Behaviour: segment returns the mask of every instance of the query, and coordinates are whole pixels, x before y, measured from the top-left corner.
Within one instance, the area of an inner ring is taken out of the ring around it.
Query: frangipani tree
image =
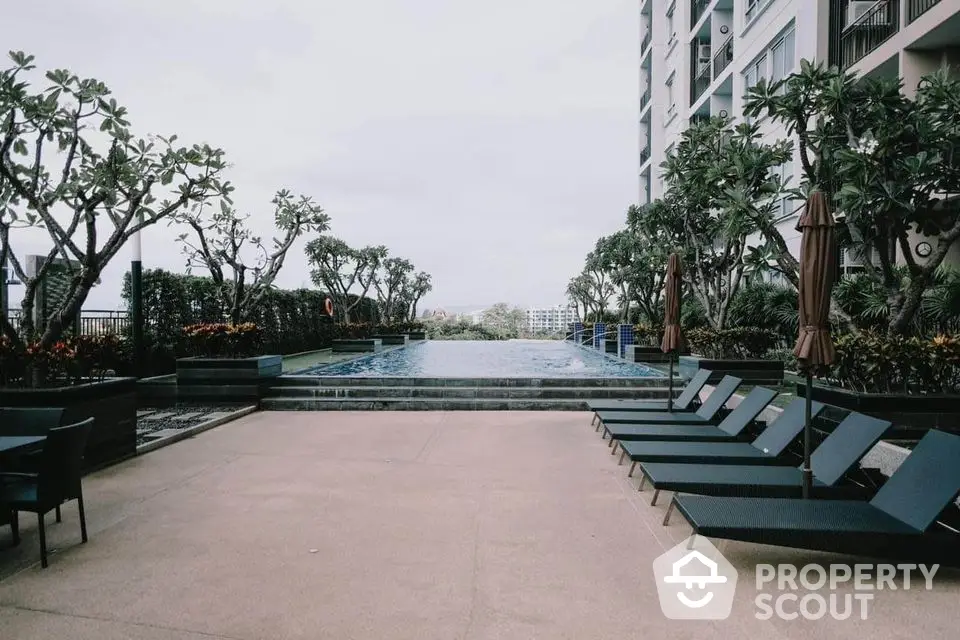
[[[777,204],[786,191],[785,185],[773,171],[790,157],[790,146],[783,143],[767,144],[760,141],[756,125],[744,124],[731,127],[728,120],[712,117],[708,122],[695,125],[685,131],[675,149],[661,166],[668,187],[658,211],[662,224],[672,228],[682,228],[686,278],[712,326],[717,329],[725,328],[730,303],[740,286],[744,274],[749,236],[756,233],[770,233]]]
[[[321,236],[307,243],[306,254],[312,267],[311,278],[316,285],[323,288],[331,297],[335,310],[335,317],[342,323],[349,323],[352,319],[354,309],[360,304],[371,288],[381,263],[387,257],[387,249],[383,245],[352,248],[343,240],[329,236]]]
[[[217,286],[232,323],[239,324],[273,284],[293,243],[305,232],[325,232],[329,227],[329,218],[311,198],[302,195],[296,197],[286,190],[279,190],[272,200],[274,226],[281,234],[272,239],[269,249],[264,246],[262,239],[246,225],[251,216],[240,214],[223,199],[209,216],[201,205],[177,218],[192,229],[193,233],[180,235],[189,270],[195,267],[206,269]]]
[[[20,326],[16,329],[6,316],[6,309],[0,309],[0,330],[18,347],[36,338],[42,348],[49,348],[62,334],[67,324],[76,316],[103,271],[133,234],[213,199],[228,199],[233,187],[222,178],[226,165],[223,151],[206,145],[178,146],[176,136],[137,138],[131,131],[126,108],[118,104],[105,84],[95,79],[84,79],[62,68],[45,73],[46,86],[33,87],[29,79],[35,68],[34,57],[21,52],[10,52],[12,66],[0,71],[0,265],[6,264],[24,285]],[[38,323],[33,320],[36,291],[56,263],[69,269],[69,278],[58,306]],[[49,236],[50,246],[35,272],[27,273],[21,252],[14,247],[12,232],[25,228],[43,229]]]
[[[909,329],[939,269],[960,237],[960,104],[960,81],[944,69],[922,79],[912,100],[905,95],[900,80],[857,79],[838,70],[802,61],[800,72],[774,84],[760,83],[751,93],[746,105],[748,113],[769,115],[796,136],[808,188],[819,188],[831,194],[838,213],[844,217],[852,243],[877,259],[863,261],[867,273],[886,290],[889,310],[887,332],[900,335]],[[934,250],[922,261],[916,259],[910,239],[918,232],[928,236]]]

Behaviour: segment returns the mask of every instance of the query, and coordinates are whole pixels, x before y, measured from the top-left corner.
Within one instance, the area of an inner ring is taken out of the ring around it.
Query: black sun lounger
[[[796,399],[752,442],[737,441],[736,437],[746,426],[745,422],[735,433],[727,427],[728,437],[723,440],[717,439],[707,442],[692,442],[685,438],[663,438],[664,442],[629,441],[628,435],[620,445],[623,452],[621,460],[628,455],[632,462],[629,476],[639,462],[659,462],[689,464],[785,464],[777,458],[804,429],[804,399]],[[817,415],[825,406],[815,401],[812,405],[812,415]],[[762,404],[747,422],[756,418],[770,400]],[[752,392],[740,404],[750,399]],[[709,429],[709,427],[694,427],[698,429]],[[739,410],[739,405],[730,416]]]
[[[734,442],[738,439],[749,424],[755,420],[776,395],[775,391],[762,387],[755,387],[717,426],[705,425],[612,425],[607,428],[614,445],[612,454],[616,452],[618,442],[623,452],[619,461],[622,465],[624,455],[628,452],[631,444],[642,442],[646,443],[665,442],[672,444],[679,442],[694,443]]]
[[[597,423],[599,428],[599,423],[597,412],[604,411],[659,412],[668,411],[668,400],[631,400],[601,399],[589,401],[587,405],[594,413],[591,424]],[[676,412],[694,412],[699,404],[699,394],[712,374],[710,370],[700,369],[689,381],[681,393],[673,402],[672,410]]]
[[[680,464],[639,462],[639,468],[642,475],[641,488],[648,479],[655,489],[653,504],[661,490],[704,495],[749,497],[802,497],[802,472],[800,467],[761,465],[701,464]],[[890,426],[889,422],[851,412],[811,455],[811,465],[814,478],[813,497],[836,499],[866,497],[867,489],[853,485],[845,485],[840,482],[872,448]],[[670,508],[663,522],[668,523]]]
[[[912,452],[871,501],[725,497],[682,495],[675,497],[676,507],[692,526],[696,535],[803,549],[952,565],[960,565],[960,536],[935,524],[943,510],[952,504],[960,491],[960,437],[931,429],[921,440]]]
[[[726,375],[694,413],[665,412],[648,412],[641,414],[628,411],[603,411],[597,412],[600,421],[604,426],[603,438],[607,437],[609,425],[616,424],[658,424],[673,425],[682,424],[715,425],[720,421],[720,411],[742,382],[738,377]]]

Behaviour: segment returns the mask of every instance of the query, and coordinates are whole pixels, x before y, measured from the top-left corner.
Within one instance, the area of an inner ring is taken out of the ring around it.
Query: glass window
[[[668,111],[671,111],[675,106],[674,84],[675,74],[671,74],[666,83],[668,108]]]

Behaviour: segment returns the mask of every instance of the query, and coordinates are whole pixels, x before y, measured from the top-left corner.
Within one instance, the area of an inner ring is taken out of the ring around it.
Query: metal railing
[[[703,94],[710,85],[712,81],[711,64],[707,63],[700,66],[697,59],[692,60],[691,87],[691,104],[695,103],[699,97]]]
[[[733,36],[731,35],[720,47],[713,59],[713,79],[717,79],[720,75],[732,61],[734,53],[733,44]]]
[[[650,147],[644,147],[646,148],[641,148],[640,153],[640,162],[641,166],[649,160],[650,156]]]
[[[913,22],[922,15],[942,1],[940,0],[907,0],[907,18],[908,24]]]
[[[841,66],[845,69],[851,67],[879,47],[899,31],[900,25],[900,0],[880,0],[875,6],[865,13],[855,22],[846,26],[843,30],[840,39],[841,54],[840,58]]]
[[[645,108],[650,101],[651,97],[651,90],[649,86],[641,95],[640,102],[640,109]]]
[[[708,7],[712,0],[691,0],[691,28],[695,27],[698,22]]]
[[[640,49],[641,55],[646,51],[648,47],[651,43],[652,37],[652,31],[648,28],[645,35],[642,40]]]
[[[85,310],[80,313],[79,326],[70,326],[67,332],[79,335],[107,335],[112,334],[121,335],[126,332],[130,324],[130,318],[127,310]],[[21,324],[21,315],[19,309],[12,309],[7,311],[6,317],[15,329],[19,329]]]

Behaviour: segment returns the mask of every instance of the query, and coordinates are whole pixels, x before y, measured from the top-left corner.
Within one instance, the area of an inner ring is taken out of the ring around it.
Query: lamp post
[[[143,305],[142,282],[142,255],[141,232],[139,228],[132,236],[131,289],[131,315],[134,364],[134,373],[137,378],[142,377],[143,371]],[[137,215],[137,226],[143,223],[142,214]]]

